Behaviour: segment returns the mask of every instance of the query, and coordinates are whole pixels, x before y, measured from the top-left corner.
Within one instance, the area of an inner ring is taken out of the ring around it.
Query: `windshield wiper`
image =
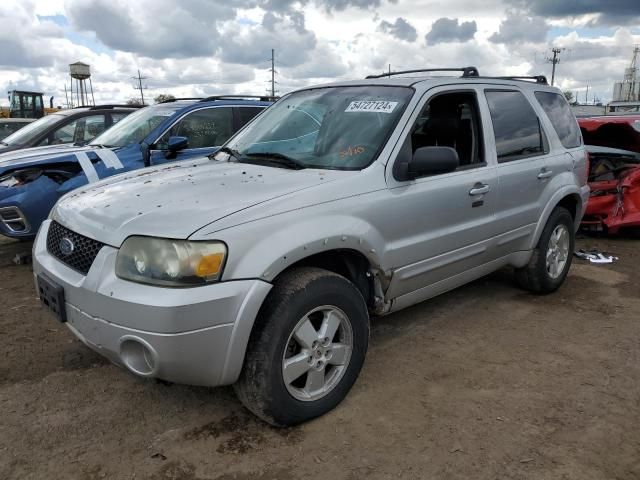
[[[209,155],[208,157],[213,159],[219,152],[225,153],[231,157],[235,158],[236,160],[240,157],[240,153],[236,150],[225,146],[226,147],[222,147],[215,152]]]
[[[289,168],[298,170],[307,168],[306,165],[295,159],[284,154],[276,152],[257,152],[245,154],[244,158],[243,158],[238,161],[248,163],[251,158],[264,158],[268,162],[284,166]],[[261,164],[265,162],[250,162],[253,163],[257,163]]]
[[[0,143],[1,145],[5,146],[9,146],[9,144],[8,144],[3,141],[1,142]]]

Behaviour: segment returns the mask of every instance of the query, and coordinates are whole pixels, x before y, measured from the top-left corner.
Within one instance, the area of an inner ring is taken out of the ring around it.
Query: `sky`
[[[596,98],[606,103],[611,99],[614,81],[620,81],[632,58],[634,45],[640,44],[640,0],[308,0],[66,0],[1,0],[0,5],[0,87],[6,92],[12,89],[43,91],[46,97],[54,96],[54,105],[65,105],[65,86],[69,88],[68,64],[81,61],[90,65],[96,103],[121,103],[139,96],[133,77],[141,72],[146,101],[162,93],[182,97],[198,97],[219,94],[245,94],[264,95],[269,87],[271,49],[275,49],[277,90],[281,95],[300,87],[346,79],[357,79],[381,71],[440,67],[477,66],[482,75],[521,75],[544,74],[551,78],[551,64],[547,61],[553,47],[561,48],[555,85],[574,92],[583,103],[588,85],[589,103]],[[3,94],[0,104],[8,104]]]

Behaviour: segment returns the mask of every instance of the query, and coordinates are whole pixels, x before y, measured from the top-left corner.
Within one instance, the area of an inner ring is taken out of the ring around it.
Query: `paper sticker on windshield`
[[[392,113],[396,106],[397,106],[398,102],[386,101],[352,101],[348,106],[344,112],[364,112],[387,113]]]

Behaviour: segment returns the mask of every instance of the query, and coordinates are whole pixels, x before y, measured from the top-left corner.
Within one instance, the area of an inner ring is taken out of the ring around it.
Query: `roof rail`
[[[277,97],[266,96],[246,95],[217,95],[215,96],[211,96],[201,99],[202,102],[206,101],[225,100],[234,100],[255,99],[266,102],[271,101],[276,101]]]
[[[98,105],[90,106],[88,110],[108,109],[119,108],[141,108],[147,105],[138,105],[116,104],[106,104],[104,105]]]
[[[202,97],[182,97],[178,98],[169,98],[158,103],[162,104],[165,103],[169,103],[177,101],[188,100],[202,100]]]
[[[462,77],[479,77],[479,73],[477,68],[472,66],[467,67],[453,68],[442,68],[420,69],[402,71],[398,71],[375,75],[370,75],[365,78],[368,79],[373,79],[382,78],[399,75],[406,74],[414,73],[437,72],[462,72]]]
[[[89,110],[109,109],[118,108],[141,108],[147,105],[137,105],[117,104],[106,104],[102,105],[79,105],[72,108],[75,109],[85,108]]]
[[[533,81],[540,84],[549,85],[546,76],[542,75],[536,75],[534,76],[507,76],[487,77],[484,78],[490,78],[504,80],[516,80],[529,81]]]

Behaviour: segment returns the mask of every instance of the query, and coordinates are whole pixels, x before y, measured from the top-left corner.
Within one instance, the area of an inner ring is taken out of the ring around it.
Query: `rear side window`
[[[238,129],[243,127],[245,125],[265,108],[259,107],[238,107],[237,109],[239,122]]]
[[[573,148],[581,145],[581,140],[580,131],[576,120],[565,98],[558,93],[537,91],[535,96],[547,115],[555,130],[562,144],[566,148]]]
[[[544,138],[538,117],[529,102],[521,92],[517,91],[490,90],[485,92],[491,116],[495,138],[498,163],[506,162],[544,154],[546,149]]]

